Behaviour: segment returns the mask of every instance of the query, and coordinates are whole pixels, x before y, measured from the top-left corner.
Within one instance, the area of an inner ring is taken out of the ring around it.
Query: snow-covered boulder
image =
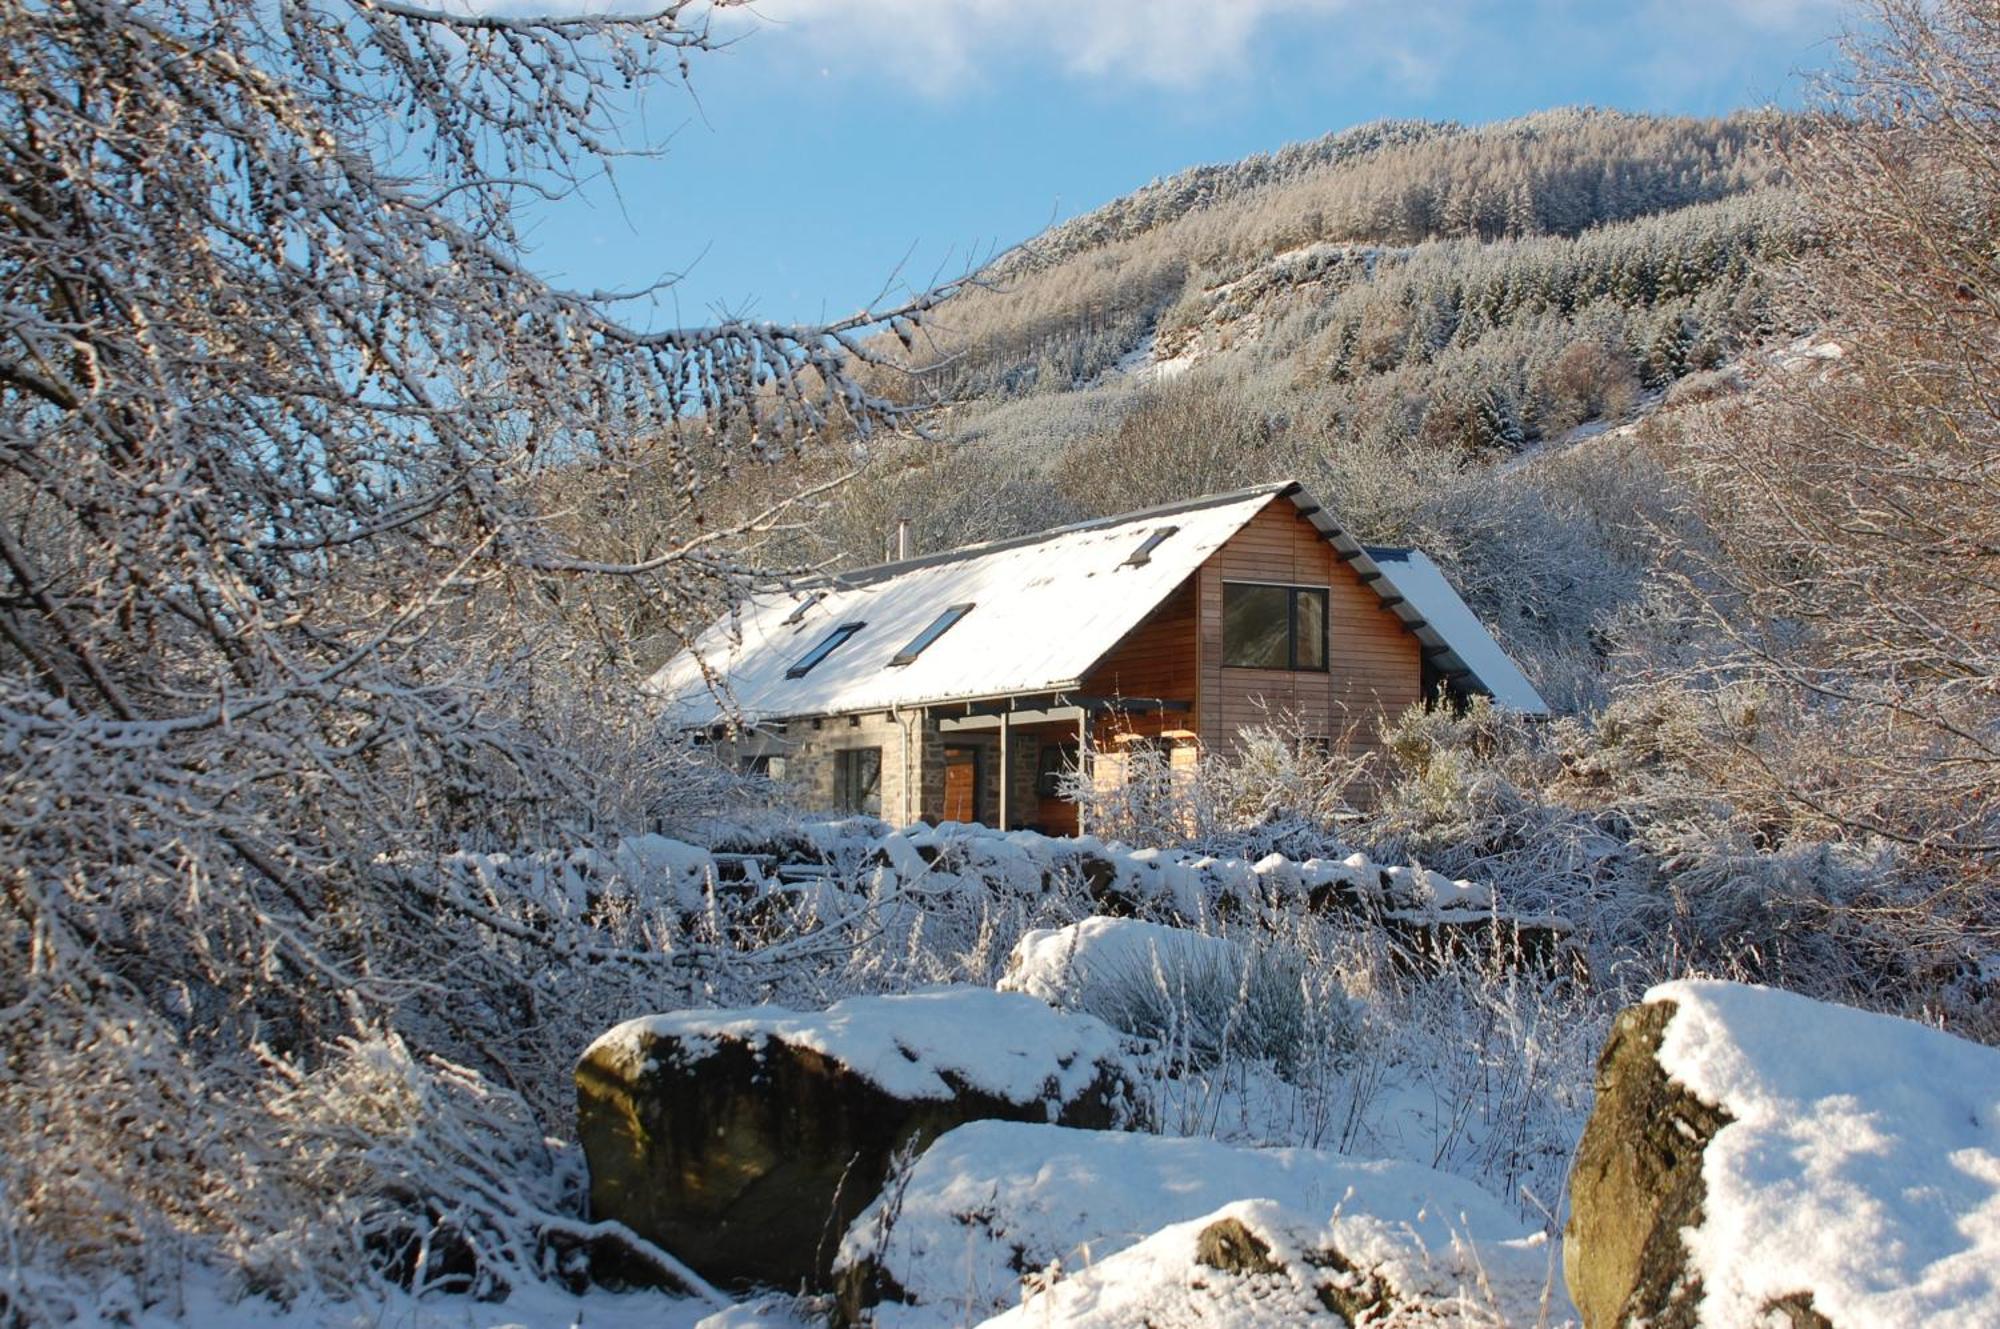
[[[1025,1287],[1057,1290],[1031,1300],[1024,1324],[1061,1323],[1077,1308],[1063,1290],[1113,1268],[1118,1252],[1144,1245],[1148,1252],[1118,1266],[1128,1291],[1152,1293],[1138,1284],[1185,1282],[1199,1234],[1224,1207],[1249,1199],[1272,1202],[1252,1226],[1274,1249],[1314,1251],[1319,1264],[1288,1264],[1311,1301],[1323,1281],[1358,1290],[1373,1280],[1404,1297],[1438,1301],[1484,1285],[1514,1303],[1537,1304],[1554,1275],[1554,1247],[1541,1233],[1528,1231],[1503,1206],[1469,1183],[1410,1163],[1361,1161],[1315,1150],[1238,1148],[1212,1141],[987,1121],[964,1126],[938,1139],[908,1173],[850,1226],[840,1247],[840,1300],[846,1320],[856,1322],[869,1305],[880,1329],[971,1323],[1019,1304]],[[1109,1312],[1077,1323],[1139,1324]]]
[[[1662,985],[1620,1016],[1600,1062],[1597,1103],[1573,1168],[1564,1272],[1587,1327],[1775,1324],[1801,1327],[1988,1326],[2000,1324],[2000,1053],[1910,1022],[1818,1002],[1777,990],[1714,981]]]
[[[1430,1329],[1447,1324],[1469,1329],[1500,1329],[1550,1323],[1542,1293],[1553,1277],[1545,1242],[1476,1249],[1473,1243],[1427,1248],[1416,1232],[1395,1222],[1358,1222],[1341,1213],[1328,1218],[1266,1200],[1249,1200],[1165,1229],[1075,1275],[1031,1290],[1020,1306],[984,1322],[980,1329],[1272,1329],[1301,1323],[1393,1329]],[[1497,1271],[1485,1262],[1498,1255]]]
[[[1250,1056],[1285,1058],[1304,1034],[1306,1021],[1296,961],[1270,950],[1252,951],[1230,939],[1136,919],[1096,916],[1062,928],[1029,930],[1014,947],[998,988],[1028,993],[1054,1006],[1092,1014],[1128,1034],[1157,1041],[1177,1055],[1205,1063],[1229,1048]]]
[[[686,1011],[628,1021],[596,1039],[578,1063],[579,1136],[589,1163],[593,1217],[622,1222],[716,1282],[825,1286],[837,1237],[852,1217],[874,1199],[898,1149],[918,1149],[955,1125],[991,1117],[1103,1127],[1126,1125],[1133,1111],[1116,1032],[1092,1017],[1061,1013],[1026,995],[960,988],[902,996],[854,998],[809,1015],[774,1006],[725,1011]]]

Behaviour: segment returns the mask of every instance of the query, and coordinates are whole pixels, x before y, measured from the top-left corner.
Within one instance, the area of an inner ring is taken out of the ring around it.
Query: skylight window
[[[833,629],[786,671],[786,679],[796,679],[806,675],[865,626],[862,622],[843,623]]]
[[[1148,563],[1154,550],[1167,539],[1177,532],[1178,526],[1169,525],[1158,528],[1148,535],[1144,541],[1125,561],[1124,566],[1142,566]]]
[[[926,649],[974,608],[974,604],[969,602],[950,606],[922,631],[888,663],[892,666],[900,666],[912,663]]]

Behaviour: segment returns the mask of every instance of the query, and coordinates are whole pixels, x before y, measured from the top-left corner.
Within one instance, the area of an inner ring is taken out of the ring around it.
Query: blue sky
[[[615,193],[602,186],[533,213],[531,265],[580,288],[627,288],[671,272],[685,274],[654,310],[628,311],[638,323],[709,322],[720,311],[791,321],[838,317],[893,289],[925,285],[1061,220],[1192,164],[1233,159],[1381,117],[1421,117],[1483,122],[1553,106],[1584,104],[1699,114],[1802,99],[1801,72],[1826,67],[1850,11],[1837,0],[1222,0],[764,0],[716,21],[740,41],[695,61],[693,91],[663,83],[634,108],[633,139],[666,145],[664,156],[621,163]],[[604,0],[553,0],[574,8]]]

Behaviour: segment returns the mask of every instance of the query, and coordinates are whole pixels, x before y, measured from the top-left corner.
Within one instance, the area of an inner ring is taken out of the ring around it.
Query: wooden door
[[[975,747],[945,747],[944,754],[944,792],[942,820],[973,823],[978,817],[978,782],[979,750]]]

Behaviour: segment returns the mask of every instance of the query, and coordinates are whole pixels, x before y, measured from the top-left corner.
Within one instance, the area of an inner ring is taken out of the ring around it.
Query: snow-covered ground
[[[1482,1190],[1460,1179],[1408,1163],[1358,1160],[1315,1150],[1240,1148],[1206,1140],[980,1121],[947,1133],[919,1159],[902,1189],[856,1220],[841,1251],[845,1263],[872,1256],[915,1303],[880,1307],[877,1322],[886,1329],[965,1323],[1023,1304],[1007,1324],[1069,1323],[1083,1305],[1093,1309],[1077,1323],[1136,1324],[1146,1317],[1116,1318],[1152,1297],[1154,1284],[1177,1285],[1192,1271],[1185,1253],[1205,1215],[1245,1201],[1262,1201],[1261,1219],[1277,1231],[1304,1234],[1299,1244],[1331,1250],[1402,1291],[1439,1304],[1493,1306],[1497,1323],[1532,1323],[1546,1293],[1560,1309],[1554,1244]],[[1022,1301],[1023,1272],[1047,1291]],[[885,1237],[877,1236],[885,1203],[897,1207]],[[1232,1318],[1221,1323],[1251,1325],[1268,1321]]]
[[[1574,1323],[1553,1240],[1560,1195],[1506,1194],[1485,1151],[1509,1151],[1506,1096],[1481,1103],[1471,1083],[1423,1075],[1422,1062],[1476,1031],[1438,1019],[1441,1008],[1401,1008],[1407,1041],[1342,1067],[1342,1082],[1375,1080],[1375,1091],[1346,1098],[1339,1150],[1274,1145],[1298,1128],[1303,1077],[1268,1064],[1183,1065],[1162,1080],[1196,1107],[1152,1135],[982,1120],[944,1134],[847,1230],[842,1264],[876,1266],[901,1293],[876,1312],[883,1329],[985,1323],[993,1329],[1208,1325],[1245,1329],[1296,1322],[1347,1298],[1376,1307],[1369,1324],[1562,1325]],[[1810,1288],[1815,1309],[1837,1325],[1985,1327],[2000,1323],[2000,1054],[1922,1026],[1757,987],[1702,981],[1660,985],[1646,999],[1674,1003],[1657,1056],[1667,1076],[1728,1116],[1702,1154],[1703,1220],[1684,1234],[1706,1325],[1752,1325],[1774,1300]],[[605,1035],[613,1046],[643,1033],[800,1036],[915,1095],[935,1093],[926,1066],[980,1083],[1064,1073],[1040,1026],[1094,984],[1155,980],[1171,990],[1197,971],[1240,973],[1256,952],[1241,941],[1135,920],[1098,918],[1026,933],[1012,951],[1002,991],[970,986],[905,997],[851,998],[810,1017],[768,1007],[636,1020]],[[191,1266],[174,1287],[117,1288],[77,1305],[75,1322],[154,1329],[400,1326],[409,1329],[796,1329],[820,1323],[824,1308],[777,1295],[748,1300],[563,1289],[525,1280],[497,1302],[369,1289],[358,1302],[306,1297],[286,1306],[235,1296],[219,1275]],[[1216,1268],[1213,1233],[1231,1222],[1254,1242],[1248,1267]],[[1586,1058],[1564,1056],[1555,1079],[1581,1097]],[[1146,1044],[1114,1048],[1099,1051],[1148,1074]],[[0,1270],[0,1298],[23,1270]],[[1580,1123],[1582,1097],[1559,1108]]]
[[[1588,1104],[1563,1086],[1587,1082],[1596,1028],[1549,1001],[1543,982],[1412,980],[1365,919],[1479,924],[1505,908],[1484,885],[1325,847],[1325,858],[1215,854],[951,826],[893,829],[871,818],[707,827],[709,848],[653,834],[579,853],[457,855],[446,865],[456,888],[474,898],[520,899],[553,917],[642,921],[668,950],[687,947],[707,986],[661,1006],[715,1006],[665,1020],[680,1035],[768,1029],[818,1039],[827,1053],[879,1072],[899,1092],[936,1092],[940,1066],[963,1084],[1067,1075],[1044,1024],[1084,1025],[1049,1008],[1092,1010],[1097,986],[1121,992],[1106,1012],[1132,1042],[1114,1049],[1132,1070],[1135,1095],[1161,1135],[1104,1148],[1186,1148],[1188,1158],[1265,1159],[1226,1185],[1237,1164],[1190,1163],[1184,1204],[1160,1205],[1124,1191],[1139,1216],[1122,1217],[1106,1191],[1111,1237],[1048,1228],[1047,1252],[1076,1273],[1079,1242],[1099,1264],[1106,1252],[1242,1200],[1276,1200],[1291,1230],[1322,1229],[1356,1179],[1411,1172],[1484,1199],[1514,1238],[1555,1230],[1563,1159]],[[505,1299],[488,1303],[436,1292],[417,1299],[364,1280],[359,1301],[308,1291],[282,1307],[250,1296],[192,1262],[172,1286],[78,1294],[75,1322],[178,1326],[407,1326],[412,1329],[561,1325],[733,1328],[797,1323],[798,1306],[593,1290],[580,1295],[519,1275]],[[1284,1153],[1316,1159],[1317,1187],[1247,1184]],[[733,920],[776,904],[786,931],[731,947]],[[1421,1230],[1428,1211],[1376,1189],[1370,1213]],[[1092,917],[1107,896],[1144,918]],[[656,1019],[618,1028],[611,1042],[663,1023]],[[0,1299],[9,1296],[11,1273],[0,1250]]]

